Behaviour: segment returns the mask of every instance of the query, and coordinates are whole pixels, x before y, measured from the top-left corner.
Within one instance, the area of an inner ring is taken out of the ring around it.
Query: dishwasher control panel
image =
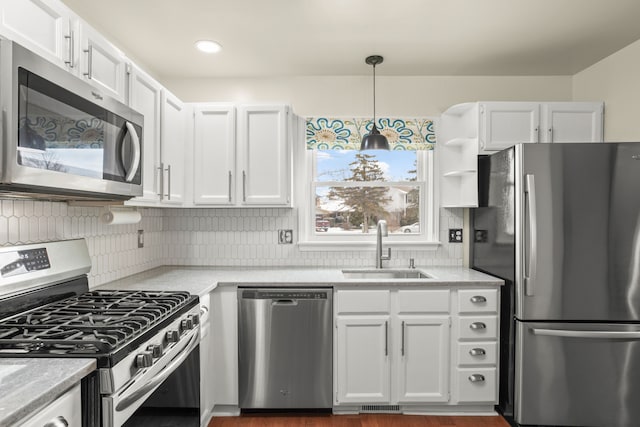
[[[313,290],[294,290],[290,291],[274,290],[246,289],[242,291],[241,299],[283,299],[310,300],[327,299],[327,296],[330,290],[323,291]]]

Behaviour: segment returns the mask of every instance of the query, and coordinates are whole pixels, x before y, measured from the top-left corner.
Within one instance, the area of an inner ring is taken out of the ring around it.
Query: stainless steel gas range
[[[0,248],[0,357],[95,358],[99,371],[82,382],[83,427],[125,427],[154,422],[150,418],[161,416],[165,423],[173,416],[176,420],[172,425],[199,426],[199,353],[200,329],[198,297],[185,292],[98,290],[89,291],[86,273],[90,270],[90,259],[84,239]]]

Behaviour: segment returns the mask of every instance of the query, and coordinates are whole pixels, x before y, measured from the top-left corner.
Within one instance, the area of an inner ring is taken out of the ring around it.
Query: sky
[[[350,176],[350,171],[349,164],[355,160],[355,156],[360,152],[356,150],[319,150],[316,152],[318,181],[340,181]],[[415,170],[416,151],[401,151],[371,150],[366,153],[375,156],[388,181],[402,181],[406,180],[411,176],[406,171]]]

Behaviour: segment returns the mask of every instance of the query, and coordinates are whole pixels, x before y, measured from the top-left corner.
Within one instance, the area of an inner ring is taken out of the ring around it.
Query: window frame
[[[330,186],[334,184],[343,186],[378,186],[407,185],[420,187],[421,196],[420,223],[426,225],[424,231],[419,234],[408,234],[396,233],[384,238],[385,246],[412,249],[435,250],[440,246],[439,235],[439,198],[437,180],[437,166],[435,150],[421,150],[416,152],[417,181],[385,182],[354,182],[314,181],[316,164],[314,150],[306,150],[306,144],[297,144],[298,152],[294,154],[296,167],[294,171],[294,194],[298,211],[298,246],[301,251],[359,250],[375,247],[376,232],[357,234],[324,234],[315,232],[315,203],[316,187]]]

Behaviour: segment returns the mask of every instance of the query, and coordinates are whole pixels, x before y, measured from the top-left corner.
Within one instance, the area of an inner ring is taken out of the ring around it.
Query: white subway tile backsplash
[[[297,210],[276,208],[242,209],[166,209],[140,208],[143,220],[137,225],[107,225],[99,221],[103,208],[70,206],[65,203],[24,200],[0,200],[0,246],[13,245],[82,237],[86,239],[92,261],[92,268],[89,274],[91,287],[161,265],[262,266],[284,266],[355,267],[372,265],[372,251],[300,251],[296,245],[278,245],[278,229],[292,229],[297,236]],[[440,232],[442,244],[436,251],[396,250],[389,266],[406,267],[409,258],[414,258],[419,265],[462,265],[462,244],[448,244],[448,228],[463,228],[463,211],[459,209],[441,209]],[[137,249],[137,229],[145,230],[145,247]]]

